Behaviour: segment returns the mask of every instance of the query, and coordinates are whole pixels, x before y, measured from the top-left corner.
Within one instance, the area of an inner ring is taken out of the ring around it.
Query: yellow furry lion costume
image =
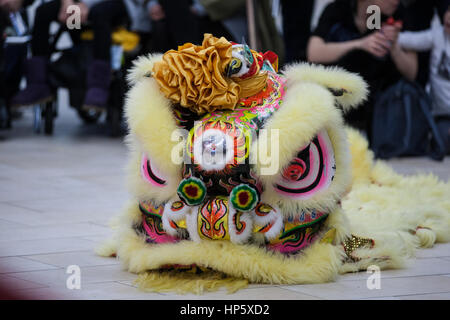
[[[127,141],[131,151],[128,172],[129,188],[133,197],[121,216],[114,221],[115,236],[97,250],[103,256],[117,256],[128,271],[140,274],[138,281],[143,288],[157,291],[168,290],[201,292],[225,285],[232,291],[250,283],[300,284],[332,281],[340,273],[362,270],[373,264],[383,268],[399,268],[418,246],[430,247],[437,241],[450,241],[450,186],[431,176],[403,177],[395,173],[383,162],[375,162],[364,138],[355,131],[344,128],[342,113],[366,99],[367,86],[360,76],[338,69],[305,64],[291,65],[278,75],[276,54],[255,52],[243,44],[233,44],[206,34],[202,46],[187,44],[162,55],[151,55],[138,59],[129,75],[131,87],[126,102],[126,117],[130,130]]]

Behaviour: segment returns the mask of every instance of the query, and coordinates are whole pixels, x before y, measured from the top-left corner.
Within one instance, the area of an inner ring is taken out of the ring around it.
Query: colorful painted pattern
[[[282,177],[275,187],[277,192],[284,196],[300,199],[307,199],[313,196],[318,192],[327,188],[333,180],[336,169],[334,154],[332,144],[326,131],[323,130],[306,146],[299,151],[297,155],[283,171]]]
[[[199,236],[203,239],[216,240],[230,240],[228,226],[229,208],[228,199],[224,197],[216,197],[218,198],[211,199],[207,201],[199,207],[198,212],[198,232]]]
[[[243,233],[247,226],[247,223],[241,219],[241,217],[243,213],[239,211],[233,216],[233,223],[235,226],[236,230],[236,234],[239,235]]]
[[[285,80],[274,72],[267,71],[268,75],[267,86],[259,93],[248,98],[240,99],[239,106],[232,110],[219,110],[208,114],[201,119],[202,123],[221,120],[228,123],[232,123],[247,128],[255,130],[259,130],[267,119],[276,111],[280,108],[285,92]]]
[[[327,213],[312,211],[304,212],[294,219],[284,219],[278,208],[259,202],[259,196],[262,191],[262,186],[252,171],[249,162],[250,146],[267,120],[281,107],[285,91],[285,80],[271,70],[267,70],[268,78],[266,87],[260,92],[252,96],[241,100],[235,110],[218,110],[201,117],[179,108],[174,108],[174,115],[178,125],[189,130],[186,147],[187,156],[191,163],[185,163],[183,170],[183,179],[176,190],[180,199],[172,199],[166,206],[166,215],[162,217],[164,206],[155,208],[149,203],[141,203],[141,210],[144,216],[142,227],[148,236],[149,242],[160,243],[177,241],[181,228],[184,233],[196,232],[188,236],[192,240],[225,240],[237,243],[247,243],[252,237],[252,231],[264,234],[268,249],[288,254],[295,254],[316,240],[328,215]],[[326,132],[321,132],[312,142],[303,148],[283,172],[282,179],[276,186],[277,191],[284,195],[300,198],[310,196],[330,183],[334,174],[334,158],[330,141]],[[160,179],[159,187],[166,183],[152,167],[149,158],[143,158],[142,167],[144,177],[153,184]],[[226,162],[222,165],[217,161],[223,153],[226,157]],[[196,161],[201,158],[212,160],[206,164]],[[164,232],[161,220],[169,232],[172,236]],[[265,69],[272,69],[268,64]],[[231,148],[230,157],[227,153]]]
[[[142,224],[139,229],[139,231],[144,232],[146,236],[146,241],[149,243],[172,243],[178,241],[177,237],[169,236],[164,230],[162,224],[161,217],[164,210],[164,206],[162,205],[158,207],[154,206],[151,202],[143,201],[139,203],[139,207],[142,213]]]
[[[275,228],[282,231],[277,231],[277,236],[267,242],[267,249],[287,254],[294,254],[316,241],[328,214],[314,211],[304,212],[296,218],[285,219],[282,223],[281,227],[277,227],[277,219],[273,214],[277,214],[271,206],[264,204],[259,204],[253,213],[267,222],[261,225],[248,226],[248,219],[243,219],[244,212],[237,211],[233,214],[229,206],[228,198],[220,196],[209,200],[202,205],[194,209],[198,212],[193,212],[197,217],[197,232],[202,240],[230,240],[232,231],[238,238],[247,228],[252,228],[254,233],[261,233],[266,234]],[[139,206],[143,215],[142,225],[137,229],[146,233],[148,243],[172,243],[181,240],[181,238],[167,234],[162,227],[161,219],[165,206],[154,207],[151,202],[141,202]],[[186,218],[175,222],[170,220],[171,226],[175,229],[186,229]],[[184,207],[183,203],[179,201],[171,204],[175,211]],[[351,253],[347,248],[359,247],[348,241],[346,252]],[[334,237],[326,233],[326,241],[332,241]],[[240,243],[246,243],[250,238],[246,236]],[[355,244],[360,243],[354,240]]]
[[[152,165],[149,157],[145,154],[143,154],[141,162],[141,175],[145,181],[149,182],[152,185],[158,187],[163,187],[167,184],[165,180],[159,172],[159,171],[155,169]]]
[[[221,170],[223,174],[230,173],[233,167],[245,163],[245,159],[247,159],[249,154],[249,147],[251,143],[251,135],[248,135],[248,131],[243,130],[240,126],[237,126],[231,122],[220,120],[211,120],[209,121],[197,122],[194,127],[190,132],[187,141],[186,151],[191,163],[195,165],[198,170],[202,170],[201,159],[194,159],[194,157],[199,158],[194,149],[196,141],[200,141],[205,142],[204,135],[214,130],[221,133],[228,138],[231,146],[232,157],[227,163],[224,170]],[[225,144],[228,141],[224,141]]]
[[[298,252],[311,244],[316,240],[323,225],[329,214],[313,211],[309,212],[304,212],[298,217],[294,219],[292,218],[285,220],[283,228],[279,236],[275,239],[270,241],[267,248],[284,253],[290,253],[290,254]]]
[[[258,192],[262,192],[261,185],[254,176],[249,163],[249,152],[252,141],[257,135],[259,130],[270,116],[280,108],[284,94],[284,79],[274,72],[268,71],[268,79],[266,88],[261,92],[255,95],[241,100],[239,106],[234,110],[222,110],[213,112],[205,116],[191,128],[187,139],[186,152],[190,162],[184,165],[183,177],[187,178],[192,176],[200,178],[205,184],[208,195],[229,195],[232,190],[240,184],[249,184],[255,187]],[[221,167],[203,164],[205,158],[216,160],[222,153],[226,159],[225,164]],[[182,112],[177,110],[176,115],[180,118],[179,122],[182,123]],[[220,145],[223,150],[215,148]]]

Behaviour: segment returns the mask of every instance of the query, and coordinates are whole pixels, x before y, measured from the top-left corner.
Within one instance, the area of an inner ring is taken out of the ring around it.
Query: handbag
[[[436,160],[442,160],[446,152],[445,145],[431,113],[431,102],[429,97],[425,91],[416,83],[402,79],[385,90],[375,99],[372,122],[372,148],[377,158],[388,159],[388,158],[404,156],[422,156],[426,155]]]

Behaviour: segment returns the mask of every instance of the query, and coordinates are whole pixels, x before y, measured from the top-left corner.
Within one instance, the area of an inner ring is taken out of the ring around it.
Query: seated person
[[[430,65],[430,74],[429,78],[430,86],[430,93],[433,105],[433,113],[437,119],[437,123],[443,133],[443,137],[446,141],[447,145],[447,150],[450,150],[450,5],[444,16],[443,25],[439,24],[434,25],[431,29],[419,32],[403,32],[399,34],[398,42],[401,47],[409,50],[422,51],[426,51],[431,50]]]
[[[430,29],[432,25],[432,21],[436,13],[437,13],[441,21],[447,9],[450,4],[450,0],[429,0],[425,1],[421,0],[410,0],[406,1],[402,1],[405,10],[404,15],[405,21],[403,22],[409,26],[408,31],[422,31]],[[415,80],[425,89],[429,80],[429,71],[430,51],[422,51],[417,53],[418,57],[418,72]]]
[[[33,0],[0,0],[0,129],[9,128],[12,114],[17,115],[21,114],[17,112],[11,113],[9,108],[11,99],[18,90],[23,72],[23,63],[27,54],[27,48],[26,39],[28,35],[27,14],[26,7],[32,4]],[[15,38],[13,42],[8,42],[13,38]]]
[[[346,121],[351,125],[367,132],[370,140],[371,122],[371,106],[377,93],[398,81],[402,77],[412,81],[416,78],[417,68],[417,55],[413,52],[404,51],[397,43],[397,38],[401,28],[400,22],[390,26],[383,22],[382,29],[369,30],[367,26],[367,8],[371,5],[377,5],[381,12],[381,21],[386,21],[388,17],[393,17],[397,20],[401,18],[401,8],[399,8],[399,0],[336,0],[325,8],[322,14],[317,27],[313,32],[308,44],[307,52],[308,60],[315,63],[339,65],[352,72],[360,73],[369,84],[370,94],[369,101],[358,109],[350,112],[346,116]]]
[[[105,108],[108,98],[108,92],[111,75],[110,58],[111,36],[114,27],[129,23],[131,18],[131,24],[138,24],[133,19],[141,11],[132,0],[84,0],[77,2],[70,0],[52,0],[37,7],[32,35],[31,48],[32,56],[27,62],[26,71],[27,87],[13,98],[12,105],[27,105],[39,103],[52,99],[52,91],[47,81],[48,71],[47,67],[51,52],[51,47],[49,41],[49,26],[52,21],[58,21],[63,24],[67,23],[69,18],[73,20],[73,10],[68,10],[69,6],[78,6],[81,14],[80,18],[82,26],[89,22],[94,34],[93,51],[93,60],[88,67],[87,80],[87,89],[84,106]],[[68,29],[74,44],[80,41],[81,29]],[[143,3],[138,2],[142,8]]]

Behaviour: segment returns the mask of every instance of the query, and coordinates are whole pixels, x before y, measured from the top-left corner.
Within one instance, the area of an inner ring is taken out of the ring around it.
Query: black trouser
[[[9,44],[5,46],[3,37],[0,37],[0,100],[5,99],[7,103],[12,96],[18,91],[20,82],[23,72],[23,66],[27,52],[27,48],[26,44]],[[10,25],[10,20],[6,11],[0,8],[0,35],[3,35],[4,30]],[[23,20],[27,21],[26,15],[22,13]]]
[[[114,27],[127,23],[128,19],[126,8],[121,0],[109,0],[98,3],[89,9],[88,21],[93,30],[94,35],[93,50],[94,59],[109,60],[110,58],[111,34]],[[61,3],[60,0],[55,0],[43,4],[36,9],[35,22],[33,30],[31,46],[33,55],[38,56],[48,56],[52,53],[49,41],[49,27],[52,21],[57,21]],[[78,43],[80,39],[81,30],[75,29],[67,29],[71,37],[74,44]]]
[[[190,10],[190,0],[158,0],[165,13],[165,19],[155,24],[155,42],[163,44],[163,43],[170,49],[175,48],[179,45],[189,42],[196,44],[200,44],[203,40],[203,36],[200,32],[199,27],[199,23]]]
[[[4,37],[3,38],[4,31],[8,23],[8,19],[7,12],[0,8],[0,35],[3,35],[1,36],[0,37],[0,64],[2,61],[3,55]]]
[[[282,0],[283,30],[283,36],[285,44],[285,64],[301,60],[306,60],[306,50],[308,41],[311,33],[310,28],[311,19],[313,12],[314,4],[314,0]]]

